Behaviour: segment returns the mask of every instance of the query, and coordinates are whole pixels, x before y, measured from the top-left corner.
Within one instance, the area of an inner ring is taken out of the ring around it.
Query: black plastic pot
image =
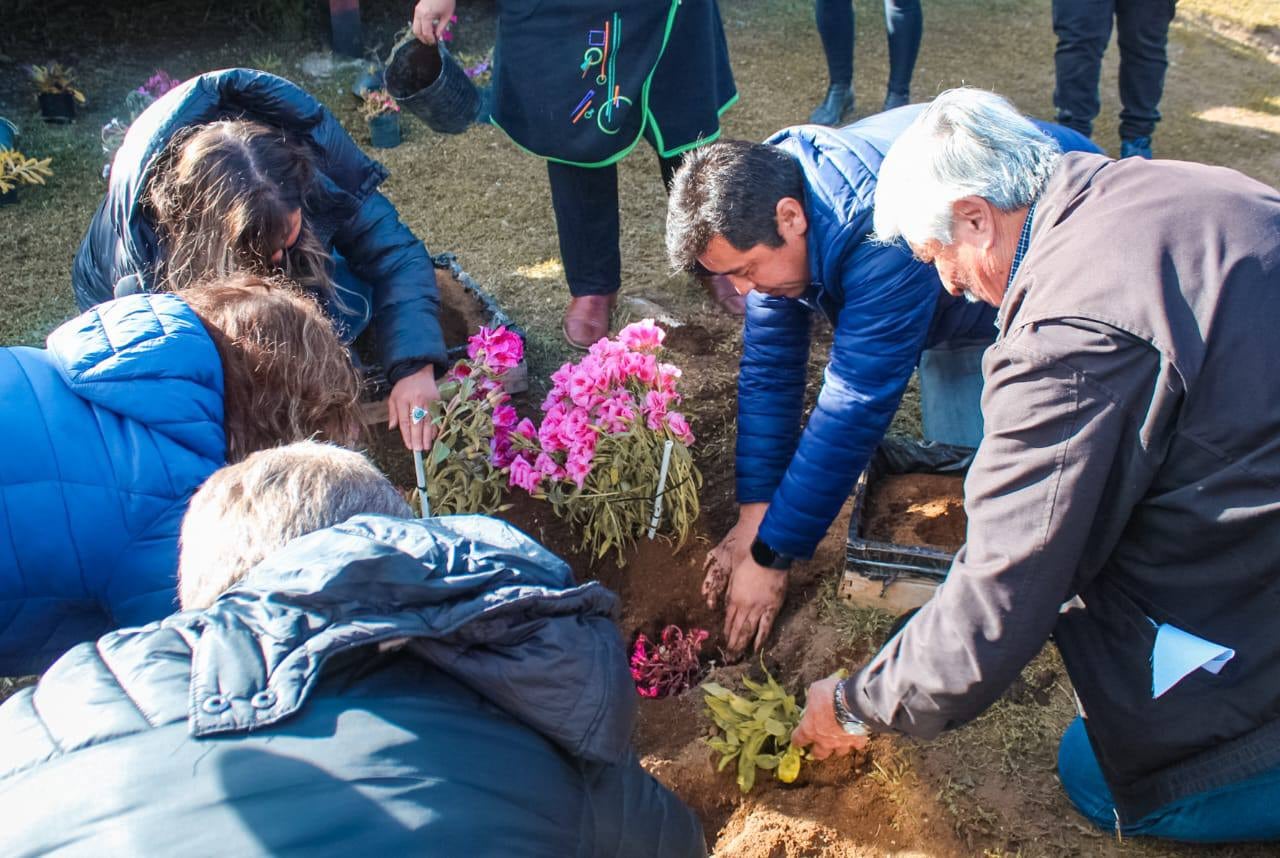
[[[413,113],[435,131],[448,134],[459,134],[476,121],[480,111],[480,95],[474,84],[441,41],[434,45],[425,45],[410,34],[395,46],[385,72],[386,90],[402,107]]]
[[[64,92],[62,93],[39,93],[38,98],[42,118],[48,123],[68,123],[76,119],[76,100],[71,93]]]
[[[385,113],[368,120],[368,124],[370,132],[371,144],[377,148],[393,148],[401,144],[401,131],[398,113]]]
[[[17,185],[14,188],[6,192],[0,192],[0,206],[12,205],[17,203],[18,191]]]

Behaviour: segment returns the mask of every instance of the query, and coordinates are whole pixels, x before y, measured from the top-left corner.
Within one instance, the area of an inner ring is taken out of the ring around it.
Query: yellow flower
[[[801,764],[801,753],[799,747],[791,746],[786,752],[779,763],[777,771],[777,778],[784,783],[793,783],[798,776]]]

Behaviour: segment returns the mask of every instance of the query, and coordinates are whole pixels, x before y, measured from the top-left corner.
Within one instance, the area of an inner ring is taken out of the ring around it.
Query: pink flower
[[[598,389],[604,386],[599,384],[599,379],[591,372],[591,368],[580,366],[574,371],[569,383],[568,392],[569,397],[575,405],[586,409],[593,405],[593,397],[598,394]]]
[[[652,355],[633,352],[624,356],[621,360],[622,371],[629,378],[633,378],[646,385],[653,384],[657,377],[658,369],[656,358]]]
[[[656,379],[658,387],[670,393],[675,393],[676,383],[682,376],[682,372],[679,367],[669,363],[663,363],[658,366]]]
[[[499,405],[493,409],[492,419],[495,429],[509,430],[516,426],[518,419],[518,415],[515,408],[509,405]]]
[[[661,348],[666,333],[654,323],[654,319],[645,319],[622,328],[616,339],[628,349],[641,352],[654,352]]]
[[[453,365],[446,374],[446,381],[460,381],[472,375],[473,369],[469,363],[460,360]]]
[[[565,478],[565,471],[551,456],[544,452],[539,454],[534,464],[534,468],[542,474],[555,480],[559,480]]]
[[[591,471],[590,459],[584,460],[570,457],[565,466],[565,470],[568,477],[581,489],[584,484],[586,479],[589,475]]]
[[[520,363],[524,355],[524,345],[519,335],[503,326],[494,329],[482,328],[468,339],[468,358],[487,367],[496,374],[501,374]]]
[[[594,433],[590,426],[586,409],[575,408],[568,413],[560,424],[558,434],[562,449],[570,449],[583,443],[583,438],[590,435],[594,445]]]
[[[494,435],[490,442],[490,461],[493,466],[499,468],[505,468],[513,462],[514,452],[508,435]]]
[[[509,485],[520,487],[531,493],[537,492],[542,478],[542,474],[531,466],[523,455],[516,455],[510,464]]]
[[[674,435],[686,446],[691,446],[694,442],[694,436],[687,420],[683,414],[674,411],[668,413],[666,421],[667,426]]]
[[[567,390],[568,384],[574,369],[574,363],[566,362],[557,370],[551,374],[550,379],[552,383],[552,393],[558,393],[562,395]]]
[[[646,425],[652,430],[661,432],[673,395],[664,391],[652,390],[646,393],[645,404]]]
[[[538,437],[537,429],[532,420],[528,418],[524,418],[517,423],[513,430],[514,433],[522,436],[530,441],[536,441]]]

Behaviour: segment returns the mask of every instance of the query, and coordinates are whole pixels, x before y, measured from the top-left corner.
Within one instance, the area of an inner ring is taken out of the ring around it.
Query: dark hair
[[[784,198],[804,199],[803,172],[794,157],[775,146],[736,140],[728,140],[707,145],[687,153],[673,181],[669,199],[666,238],[668,257],[674,269],[692,272],[699,270],[698,257],[703,254],[713,236],[720,235],[734,248],[745,251],[762,244],[771,247],[781,246],[783,241],[776,224],[776,206]]]
[[[201,320],[217,348],[224,370],[224,417],[228,464],[237,462],[258,450],[318,437],[344,446],[359,442],[362,430],[358,408],[360,381],[346,350],[317,301],[286,280],[242,274],[192,286],[177,293]]]
[[[276,128],[246,119],[226,119],[183,129],[172,138],[157,161],[148,184],[146,202],[155,224],[163,252],[158,264],[158,286],[174,292],[198,282],[243,271],[266,276],[279,272],[326,297],[333,294],[328,252],[313,235],[305,219],[298,240],[277,265],[271,257],[287,243],[291,214],[301,209],[317,173],[310,148]]]

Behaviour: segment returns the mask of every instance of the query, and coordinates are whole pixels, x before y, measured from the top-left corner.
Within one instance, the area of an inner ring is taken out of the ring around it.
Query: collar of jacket
[[[996,322],[999,339],[1003,339],[1016,323],[1016,318],[1028,293],[1035,285],[1036,244],[1043,246],[1042,236],[1060,222],[1083,188],[1087,186],[1097,172],[1114,162],[1106,156],[1081,152],[1065,153],[1057,168],[1049,180],[1037,201],[1026,254],[1022,259],[1016,276],[1012,278],[998,311]]]
[[[185,637],[192,653],[188,716],[191,734],[201,736],[258,730],[287,718],[303,707],[327,660],[355,649],[404,638],[413,654],[453,676],[577,757],[613,763],[627,754],[635,697],[622,642],[612,618],[617,598],[596,581],[577,586],[568,565],[510,525],[478,515],[416,521],[377,516],[358,516],[343,524],[298,538],[259,565],[206,611],[177,614],[163,623]]]

